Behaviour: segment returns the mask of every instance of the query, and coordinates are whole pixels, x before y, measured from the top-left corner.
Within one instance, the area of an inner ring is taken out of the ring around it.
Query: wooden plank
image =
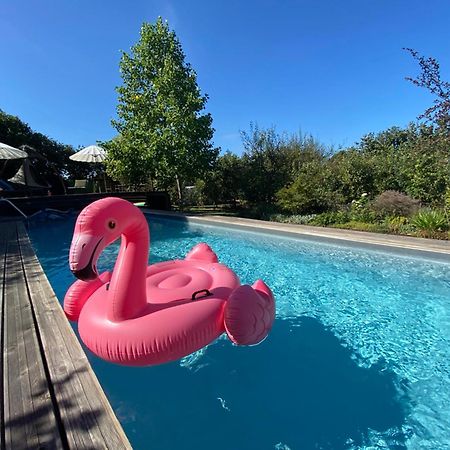
[[[32,280],[38,280],[31,289],[35,298],[35,304],[44,306],[42,308],[36,307],[37,315],[42,321],[40,326],[42,330],[52,329],[52,333],[45,333],[52,350],[50,358],[56,354],[55,347],[59,352],[63,352],[63,357],[57,356],[53,361],[49,361],[49,366],[55,366],[55,377],[70,377],[70,383],[60,383],[58,378],[54,384],[62,398],[77,399],[77,411],[83,411],[82,417],[84,424],[82,433],[78,430],[80,418],[67,424],[66,432],[74,437],[85,439],[91,438],[94,444],[106,445],[111,448],[124,447],[124,434],[110,406],[103,393],[77,340],[63,313],[61,308],[46,278],[40,279],[33,275]],[[27,255],[26,259],[31,274],[41,267],[35,257],[33,262],[32,255]],[[69,422],[73,415],[73,411],[64,411],[61,416]],[[129,441],[125,441],[127,446]],[[35,267],[30,266],[34,263]],[[49,313],[45,314],[46,309]]]
[[[4,370],[3,374],[4,382],[4,387],[5,441],[7,447],[12,448],[15,441],[20,442],[25,442],[24,423],[24,419],[20,410],[15,412],[14,408],[21,404],[21,384],[16,383],[19,371],[17,363],[15,365],[14,356],[16,355],[17,345],[16,339],[17,331],[16,326],[15,309],[8,304],[15,304],[14,294],[8,286],[10,282],[8,274],[8,270],[12,269],[8,267],[9,259],[8,254],[11,249],[11,239],[7,244],[7,251],[5,265],[5,274],[4,313],[4,343],[3,356]],[[8,424],[15,421],[16,434],[13,433],[13,427]]]
[[[45,351],[49,371],[69,444],[71,448],[92,448],[131,449],[129,442],[109,403],[71,327],[68,322],[56,297],[35,255],[24,227],[19,227],[19,240],[23,257],[25,273],[37,321],[40,330],[42,344]]]
[[[36,265],[36,261],[29,261],[31,253],[27,247],[27,241],[23,234],[20,239],[25,271],[27,275],[27,280],[35,309],[36,316],[39,326],[41,338],[46,357],[52,384],[58,403],[61,418],[70,447],[77,448],[101,448],[102,444],[101,440],[96,441],[95,434],[91,437],[91,429],[96,426],[92,414],[86,407],[86,402],[83,402],[83,390],[79,385],[75,370],[71,366],[70,358],[62,338],[57,339],[55,335],[55,324],[52,317],[57,311],[56,304],[47,305],[46,298],[51,296],[51,292],[43,291],[39,273],[36,269],[30,270],[30,263]]]
[[[7,243],[13,236],[13,234],[16,230],[15,224],[5,223],[0,223],[0,367],[3,375],[0,378],[1,387],[0,398],[0,448],[5,448],[5,438],[4,415],[4,392],[5,380],[4,361],[3,354],[5,333],[4,332],[4,296],[6,261]]]
[[[7,333],[5,358],[7,371],[6,372],[9,396],[8,407],[4,409],[10,413],[6,421],[6,427],[9,431],[11,448],[25,442],[27,447],[37,444],[33,438],[37,433],[34,429],[30,429],[31,421],[27,420],[28,410],[23,404],[23,399],[31,400],[30,391],[27,386],[26,373],[27,368],[24,362],[25,356],[25,347],[23,336],[24,325],[30,326],[30,322],[23,324],[21,313],[20,314],[22,293],[19,288],[20,284],[24,287],[23,273],[18,270],[19,265],[17,260],[18,254],[17,242],[9,241],[8,252],[6,260],[5,309],[5,317]]]
[[[10,448],[63,448],[58,425],[53,406],[36,331],[35,325],[23,271],[17,239],[10,239],[8,243],[5,272],[4,319],[5,344],[4,351],[5,399],[5,447]]]
[[[56,304],[57,308],[51,309],[51,314],[41,317],[42,321],[53,329],[53,337],[47,334],[48,342],[52,349],[52,355],[57,357],[48,362],[55,367],[55,377],[53,381],[57,392],[65,402],[72,400],[77,408],[67,408],[61,411],[67,433],[68,439],[83,440],[83,442],[75,442],[75,446],[83,449],[90,439],[95,447],[104,446],[111,448],[123,448],[123,436],[119,436],[116,428],[121,426],[112,422],[111,418],[117,421],[111,410],[111,417],[108,418],[106,412],[111,409],[105,398],[103,405],[100,401],[104,395],[99,386],[93,383],[94,379],[84,355],[76,355],[76,350],[81,350],[75,336],[69,341],[61,330],[60,325],[54,318],[58,316],[59,304]],[[33,290],[36,302],[44,303],[49,296],[49,291],[34,285]],[[63,357],[58,357],[57,353],[65,354]],[[120,435],[124,432],[119,427]],[[55,332],[59,332],[59,337],[57,337]]]

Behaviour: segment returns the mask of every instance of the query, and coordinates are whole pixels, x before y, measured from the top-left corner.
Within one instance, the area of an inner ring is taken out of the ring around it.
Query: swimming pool
[[[277,300],[277,319],[269,338],[258,347],[236,348],[226,339],[220,339],[206,349],[177,362],[155,367],[129,368],[108,364],[88,354],[92,365],[134,448],[139,449],[218,449],[222,450],[277,449],[405,448],[436,449],[450,447],[450,272],[450,264],[367,250],[199,225],[152,216],[149,220],[151,228],[151,262],[183,257],[194,244],[206,240],[216,252],[220,260],[236,271],[244,284],[261,277],[272,287]],[[30,235],[40,260],[60,301],[74,279],[68,268],[67,257],[75,219],[32,225]],[[118,249],[116,244],[105,251],[98,264],[101,270],[112,268]]]

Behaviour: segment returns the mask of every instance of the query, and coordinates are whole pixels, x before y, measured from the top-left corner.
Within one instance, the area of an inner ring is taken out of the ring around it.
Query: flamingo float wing
[[[257,280],[252,286],[246,285],[240,286],[233,291],[228,300],[225,309],[224,317],[225,327],[228,336],[232,342],[238,345],[254,345],[260,343],[268,334],[272,326],[275,316],[275,304],[273,295],[269,287],[261,280]]]
[[[103,272],[97,279],[90,281],[77,280],[71,285],[65,295],[63,308],[67,318],[71,321],[76,322],[78,320],[80,313],[86,302],[92,295],[96,291],[102,286],[110,281],[111,277],[111,272]]]

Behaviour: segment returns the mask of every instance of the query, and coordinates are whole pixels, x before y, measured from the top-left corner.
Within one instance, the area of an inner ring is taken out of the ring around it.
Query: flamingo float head
[[[97,260],[104,249],[119,238],[124,233],[137,227],[147,226],[145,218],[141,211],[137,207],[125,200],[111,197],[98,200],[90,204],[80,213],[76,222],[69,255],[69,265],[72,272],[78,279],[86,281],[98,278],[97,264]]]

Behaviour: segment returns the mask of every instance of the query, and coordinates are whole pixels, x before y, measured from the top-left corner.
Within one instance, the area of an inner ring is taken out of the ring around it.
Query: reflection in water
[[[368,444],[371,430],[390,436],[388,444],[398,449],[405,448],[405,438],[401,430],[408,412],[408,401],[403,383],[381,365],[364,368],[358,366],[349,351],[318,320],[301,317],[298,321],[277,321],[270,337],[260,346],[249,348],[236,348],[223,339],[211,346],[196,363],[202,366],[199,370],[189,370],[176,363],[150,368],[137,369],[114,366],[93,358],[95,370],[107,391],[113,392],[112,403],[120,411],[129,411],[121,417],[126,431],[135,448],[182,449],[256,449],[273,448],[281,442],[290,449],[341,449]],[[117,379],[123,380],[118,390]],[[144,416],[135,411],[145,411]]]

